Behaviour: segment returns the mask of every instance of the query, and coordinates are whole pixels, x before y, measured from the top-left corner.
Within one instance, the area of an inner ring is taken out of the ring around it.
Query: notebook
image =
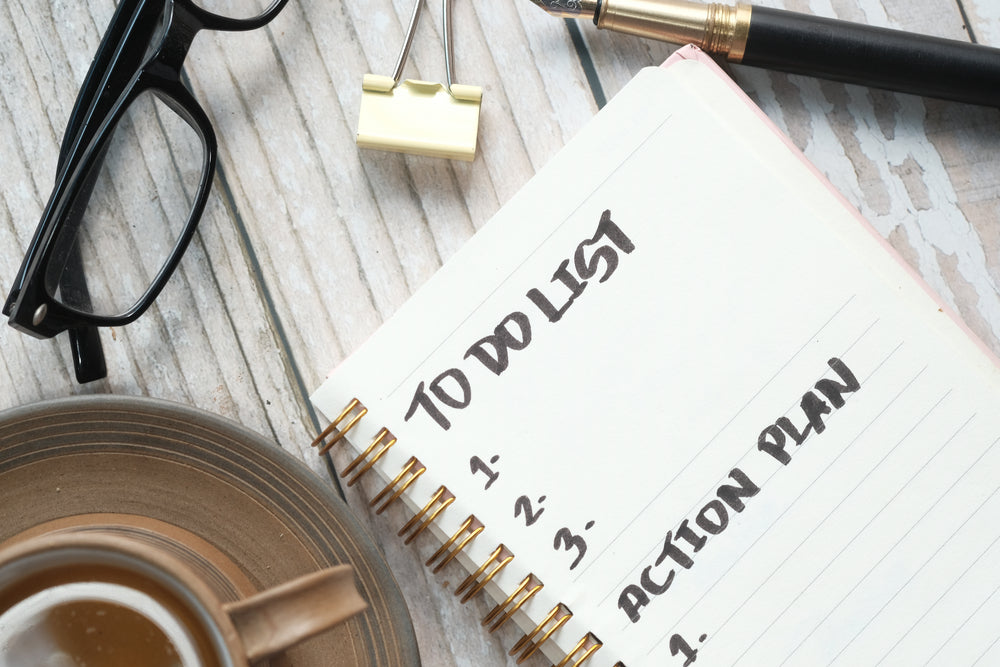
[[[511,651],[521,658],[540,650],[557,665],[721,665],[996,664],[1000,659],[1000,529],[995,518],[1000,514],[1000,375],[996,360],[714,63],[688,47],[662,67],[643,70],[385,324],[321,384],[312,400],[331,422],[319,448],[350,445],[358,454],[345,473],[350,479],[372,470],[383,479],[373,505],[404,502],[412,519],[400,528],[401,539],[431,539],[442,545],[428,566],[466,568],[458,596],[489,595],[497,602],[483,624],[518,623],[525,636]]]

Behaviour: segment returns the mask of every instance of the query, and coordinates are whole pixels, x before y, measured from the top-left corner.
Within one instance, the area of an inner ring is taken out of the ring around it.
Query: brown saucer
[[[353,667],[417,667],[420,663],[414,632],[402,595],[375,545],[329,485],[276,445],[233,422],[189,407],[152,399],[100,395],[57,400],[0,412],[0,543],[76,524],[113,526],[121,530],[143,532],[148,538],[168,542],[184,557],[196,561],[206,576],[218,576],[218,588],[233,596],[267,588],[330,565],[349,563],[355,567],[358,588],[370,608],[330,631],[296,646],[270,665]]]

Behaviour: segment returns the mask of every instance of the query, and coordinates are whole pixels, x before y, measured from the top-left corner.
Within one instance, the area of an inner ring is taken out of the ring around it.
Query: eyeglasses
[[[161,291],[191,239],[209,194],[217,156],[216,138],[208,117],[181,79],[182,66],[194,37],[200,30],[241,31],[263,27],[279,13],[288,0],[120,0],[74,105],[60,148],[55,185],[3,308],[11,326],[42,339],[68,331],[77,381],[83,383],[106,377],[106,363],[96,327],[125,325],[142,315]]]

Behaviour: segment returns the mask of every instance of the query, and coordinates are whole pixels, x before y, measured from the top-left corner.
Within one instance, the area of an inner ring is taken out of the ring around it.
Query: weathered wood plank
[[[306,449],[316,424],[306,397],[332,366],[358,346],[595,113],[597,105],[567,26],[523,0],[454,4],[456,81],[484,86],[479,156],[471,164],[359,150],[353,145],[362,74],[391,72],[412,7],[410,0],[304,0],[291,3],[272,25],[260,32],[199,35],[187,64],[191,84],[215,124],[220,142],[219,170],[201,228],[175,276],[149,313],[129,326],[102,333],[109,364],[109,380],[77,387],[65,340],[37,341],[5,327],[0,332],[0,408],[89,391],[147,395],[178,401],[227,416],[266,434],[325,476],[326,464]],[[1000,351],[1000,241],[999,112],[734,66],[733,75],[846,196],[958,312],[994,351]],[[52,185],[59,142],[80,82],[114,8],[112,0],[90,3],[8,1],[0,7],[0,286],[8,288]],[[477,624],[486,602],[458,603],[451,594],[458,571],[433,576],[420,564],[433,551],[427,542],[404,548],[394,534],[404,515],[372,518],[355,488],[346,495],[384,550],[410,604],[426,665],[509,665],[513,631],[489,638]],[[954,2],[937,0],[768,0],[763,4],[952,37],[1000,46],[1000,8],[994,0]],[[674,47],[601,32],[581,21],[579,27],[604,94],[609,98],[642,67],[660,63]],[[426,7],[405,76],[444,80],[440,3]]]

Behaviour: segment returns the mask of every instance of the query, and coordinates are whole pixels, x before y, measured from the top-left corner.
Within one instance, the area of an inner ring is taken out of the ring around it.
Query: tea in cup
[[[112,531],[71,530],[31,538],[0,548],[0,667],[31,665],[57,667],[243,667],[277,653],[356,614],[367,607],[354,586],[353,570],[348,564],[322,570],[236,602],[223,602],[187,565],[164,550]]]

